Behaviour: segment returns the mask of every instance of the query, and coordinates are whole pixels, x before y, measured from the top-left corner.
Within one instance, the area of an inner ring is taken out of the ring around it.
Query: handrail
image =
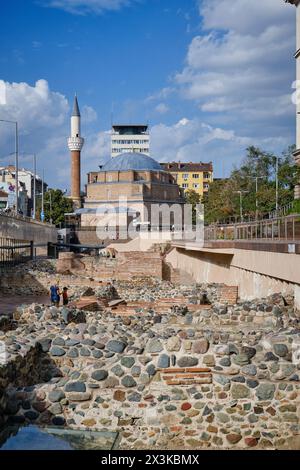
[[[267,219],[251,222],[242,222],[234,224],[230,224],[226,225],[222,224],[215,224],[205,227],[205,241],[230,240],[266,240],[289,241],[300,241],[300,215],[290,215],[283,217],[279,217],[272,219]]]

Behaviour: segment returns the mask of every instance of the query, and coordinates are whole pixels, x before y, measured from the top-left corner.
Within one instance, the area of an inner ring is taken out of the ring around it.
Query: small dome
[[[112,171],[122,171],[133,170],[140,171],[144,170],[153,171],[163,171],[163,170],[159,163],[152,158],[144,154],[132,152],[133,153],[123,153],[116,157],[112,158],[102,167],[101,171],[105,172]]]

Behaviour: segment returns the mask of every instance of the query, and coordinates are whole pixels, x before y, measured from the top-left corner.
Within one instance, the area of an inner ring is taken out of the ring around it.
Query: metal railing
[[[205,241],[229,240],[258,240],[262,241],[266,240],[289,241],[300,241],[300,215],[292,215],[284,217],[279,217],[272,219],[268,219],[251,222],[223,225],[212,225],[205,228]]]
[[[26,241],[0,237],[0,269],[10,267],[33,259],[33,242]]]
[[[36,219],[33,219],[30,217],[19,214],[13,213],[5,213],[4,211],[0,211],[0,217],[6,218],[9,219],[13,218],[14,219],[30,223],[53,227],[53,224],[48,224],[50,223],[40,221]]]

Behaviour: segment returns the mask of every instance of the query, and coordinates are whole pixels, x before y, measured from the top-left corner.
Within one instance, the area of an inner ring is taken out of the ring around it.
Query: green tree
[[[243,210],[244,216],[255,217],[257,209],[260,215],[273,211],[276,206],[276,166],[277,158],[274,154],[266,152],[256,147],[252,146],[247,149],[246,155],[241,165],[235,168],[228,179],[216,181],[211,184],[209,192],[204,198],[205,208],[205,219],[207,223],[219,222],[230,217],[238,217],[240,214],[240,197],[237,191],[243,191]],[[296,183],[300,178],[300,171],[299,167],[295,165],[293,154],[295,147],[291,145],[278,159],[278,198],[279,206],[283,206],[292,201],[294,197],[294,188]]]
[[[73,212],[73,204],[71,200],[65,196],[61,190],[57,189],[49,189],[44,196],[44,204],[45,222],[50,222],[51,218],[54,225],[58,225],[64,222],[66,213]],[[40,219],[42,201],[40,197],[37,204],[37,215]]]

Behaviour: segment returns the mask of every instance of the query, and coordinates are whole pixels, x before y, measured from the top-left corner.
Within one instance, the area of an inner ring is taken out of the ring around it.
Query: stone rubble
[[[99,298],[99,310],[90,312],[70,307],[49,307],[36,304],[18,308],[11,323],[1,322],[0,340],[5,346],[5,353],[0,356],[0,425],[31,423],[55,426],[66,426],[72,429],[120,431],[122,437],[121,448],[128,449],[156,448],[215,449],[276,449],[288,446],[299,448],[300,418],[300,339],[299,316],[293,309],[293,298],[284,298],[279,294],[270,297],[232,305],[222,304],[217,296],[218,285],[179,286],[154,279],[140,279],[116,282],[100,285],[88,279],[81,279],[79,286],[75,276],[60,279],[64,284],[73,279],[74,284],[71,288],[71,302],[77,302],[82,296]],[[54,274],[50,268],[33,265],[27,267],[31,275],[47,276],[47,283]],[[126,305],[108,306],[110,301],[121,298],[129,304],[131,314],[127,314]],[[161,301],[163,308],[155,311]]]

